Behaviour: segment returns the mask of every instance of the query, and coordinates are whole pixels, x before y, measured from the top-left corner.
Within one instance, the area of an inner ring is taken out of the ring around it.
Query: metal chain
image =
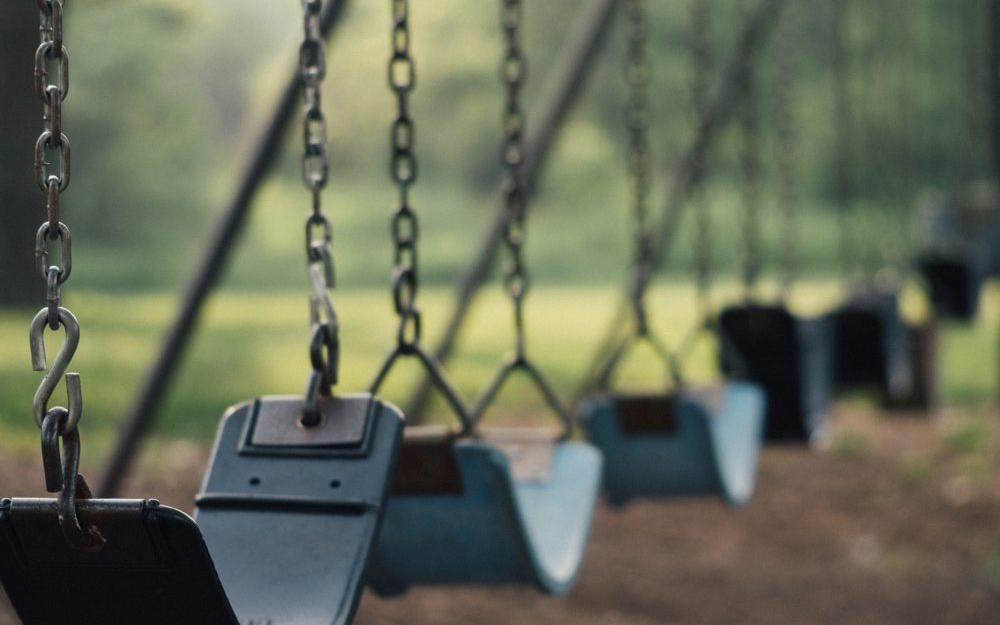
[[[396,345],[382,365],[369,389],[372,394],[377,394],[400,356],[414,357],[422,364],[432,384],[442,395],[461,423],[461,435],[471,434],[474,426],[466,404],[452,384],[436,356],[421,345],[422,316],[417,304],[419,285],[418,256],[419,225],[417,215],[410,203],[410,191],[417,178],[417,162],[415,152],[415,125],[409,110],[409,98],[415,86],[416,77],[415,64],[410,51],[409,0],[390,0],[392,23],[391,41],[392,51],[388,65],[388,83],[397,100],[396,116],[391,126],[390,139],[390,174],[399,191],[398,206],[392,217],[391,228],[395,256],[392,291],[395,310],[399,318]]]
[[[29,335],[32,366],[35,371],[47,371],[33,397],[33,417],[41,431],[43,465],[47,492],[60,492],[58,504],[59,524],[68,543],[76,549],[91,551],[102,548],[105,540],[94,527],[82,528],[76,512],[76,500],[91,497],[86,482],[78,472],[80,448],[79,422],[83,411],[82,391],[79,374],[67,371],[76,352],[80,336],[79,324],[73,313],[61,305],[61,287],[69,278],[72,268],[72,236],[61,216],[61,194],[69,187],[71,176],[71,155],[70,142],[63,128],[63,104],[69,92],[69,55],[64,44],[64,0],[36,0],[40,15],[40,42],[33,59],[34,89],[43,106],[43,130],[34,146],[34,173],[46,205],[46,219],[35,233],[35,262],[37,271],[46,285],[46,304],[32,319]],[[65,340],[51,367],[47,367],[44,337],[46,328],[55,331],[61,327],[65,330]],[[48,405],[61,378],[65,380],[68,407]],[[58,258],[53,258],[51,246],[58,242]]]
[[[506,47],[501,66],[501,76],[505,90],[505,102],[502,123],[504,137],[501,154],[501,160],[506,173],[505,188],[505,199],[506,215],[503,234],[504,243],[508,251],[508,264],[505,270],[505,285],[514,306],[516,341],[516,352],[519,358],[524,355],[524,342],[523,301],[529,286],[529,280],[523,260],[524,224],[527,207],[527,198],[523,170],[525,157],[524,142],[525,116],[522,109],[520,99],[522,88],[526,79],[527,67],[521,48],[520,31],[522,16],[522,0],[501,0],[501,20]]]
[[[300,47],[300,73],[304,88],[304,102],[302,175],[305,185],[311,196],[311,211],[307,218],[305,228],[306,252],[313,292],[311,298],[312,339],[310,343],[310,361],[313,370],[307,386],[302,424],[312,426],[319,423],[323,400],[332,396],[332,389],[338,380],[339,348],[339,326],[330,290],[334,287],[335,275],[332,246],[332,226],[322,207],[321,196],[329,178],[329,160],[327,146],[326,120],[322,107],[322,86],[326,73],[326,46],[322,36],[320,24],[324,0],[301,0],[304,13],[304,39]]]
[[[397,99],[397,113],[391,128],[391,152],[390,171],[399,193],[398,206],[391,223],[394,252],[393,300],[399,323],[397,343],[400,350],[412,351],[421,339],[421,315],[416,303],[419,284],[417,249],[419,230],[418,218],[410,203],[410,190],[417,177],[417,160],[414,152],[415,128],[409,109],[409,97],[415,85],[415,67],[410,51],[409,11],[408,0],[391,0],[393,26],[392,35],[392,53],[388,68],[389,84]]]
[[[641,335],[647,335],[649,331],[644,299],[653,264],[648,215],[650,154],[648,134],[649,118],[648,100],[649,68],[646,47],[648,35],[645,5],[645,0],[627,0],[628,29],[625,79],[629,92],[625,115],[629,136],[628,166],[630,177],[633,230],[633,282],[630,295],[637,332]]]
[[[694,261],[700,312],[706,322],[710,319],[711,311],[710,293],[712,277],[712,263],[713,253],[711,237],[711,213],[706,190],[705,177],[708,165],[708,154],[702,149],[696,156],[695,163],[697,185],[694,190],[694,199],[696,212]],[[692,5],[692,45],[691,49],[693,66],[692,89],[692,102],[696,120],[699,126],[707,111],[709,92],[709,78],[711,67],[711,55],[709,45],[710,11],[708,0],[695,0]]]
[[[787,298],[796,274],[798,225],[796,207],[798,200],[795,170],[798,156],[796,152],[797,143],[793,93],[797,53],[797,24],[796,4],[792,3],[783,10],[780,21],[777,87],[776,92],[777,124],[777,162],[779,173],[779,196],[782,230],[781,257],[781,288],[783,296]]]
[[[740,124],[742,136],[741,164],[743,179],[744,222],[743,226],[744,240],[743,280],[746,299],[750,299],[753,295],[762,267],[760,247],[760,191],[759,187],[761,170],[759,140],[759,125],[754,72],[752,66],[746,69],[746,89],[740,112]]]
[[[839,238],[838,245],[845,279],[850,282],[856,277],[859,271],[858,257],[853,234],[851,230],[853,211],[853,184],[850,162],[850,152],[852,148],[853,123],[848,80],[849,62],[846,43],[846,21],[849,8],[847,0],[831,0],[832,18],[832,54],[835,118],[837,140],[836,179],[836,191],[839,213]]]

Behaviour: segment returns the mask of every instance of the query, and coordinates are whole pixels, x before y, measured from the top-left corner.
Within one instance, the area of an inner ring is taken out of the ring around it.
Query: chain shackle
[[[61,286],[69,279],[72,269],[72,237],[69,229],[61,219],[61,194],[69,187],[71,176],[71,156],[70,141],[63,127],[63,104],[69,94],[69,55],[64,44],[63,20],[65,0],[36,0],[40,16],[40,42],[33,59],[34,92],[42,104],[43,129],[35,143],[33,165],[37,185],[43,193],[46,219],[35,233],[35,269],[46,284],[46,304],[32,319],[29,332],[29,345],[33,370],[45,373],[33,397],[32,415],[41,432],[41,447],[46,489],[50,492],[58,492],[58,521],[65,539],[72,548],[82,551],[98,551],[104,546],[105,540],[94,526],[82,527],[76,511],[76,500],[90,498],[90,491],[79,471],[80,447],[79,423],[83,412],[82,390],[79,374],[68,370],[79,344],[80,326],[74,314],[61,306]],[[44,333],[47,327],[53,331],[64,328],[65,339],[51,367],[47,367]],[[68,407],[48,405],[59,383],[64,380]],[[59,261],[51,263],[50,244],[59,240]]]
[[[694,254],[695,276],[700,309],[705,319],[709,320],[711,316],[711,292],[713,265],[712,228],[711,211],[706,190],[707,186],[706,179],[709,155],[703,147],[695,155],[694,163],[696,183],[693,200],[695,211],[695,245]],[[709,30],[711,26],[709,0],[694,0],[691,6],[691,25],[692,99],[692,105],[696,126],[700,127],[707,112],[708,105],[711,58]]]

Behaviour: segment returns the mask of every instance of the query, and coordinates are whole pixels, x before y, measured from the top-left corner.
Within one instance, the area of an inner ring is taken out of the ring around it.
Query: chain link
[[[40,42],[33,59],[34,90],[43,106],[43,129],[35,144],[33,163],[36,181],[44,197],[46,218],[35,234],[36,269],[46,286],[45,306],[32,319],[29,331],[29,341],[33,371],[46,371],[33,397],[32,414],[41,431],[42,455],[47,491],[60,493],[58,504],[59,524],[65,538],[73,548],[85,551],[96,551],[104,545],[104,539],[94,526],[82,527],[76,512],[76,500],[91,497],[86,482],[78,472],[80,449],[79,423],[83,409],[82,391],[79,374],[68,371],[78,346],[80,335],[79,323],[72,312],[62,306],[61,286],[69,279],[72,268],[72,237],[69,229],[61,220],[61,195],[69,187],[71,176],[71,156],[70,141],[63,128],[63,104],[69,92],[69,55],[65,47],[63,20],[65,0],[36,0],[40,15]],[[55,331],[63,327],[66,339],[49,368],[45,351],[45,328]],[[68,407],[50,406],[49,401],[61,380],[65,383]],[[58,242],[58,257],[54,258],[50,246]]]
[[[417,177],[417,162],[414,150],[415,140],[415,126],[409,110],[409,97],[415,85],[415,65],[410,52],[409,0],[391,0],[392,26],[392,52],[388,66],[388,83],[397,100],[397,113],[391,127],[390,139],[391,143],[390,174],[398,189],[398,207],[392,219],[391,230],[394,247],[393,297],[395,310],[400,319],[397,337],[398,349],[412,353],[421,340],[421,314],[416,304],[419,282],[417,248],[419,229],[418,219],[410,203],[410,190]]]
[[[322,106],[322,87],[326,72],[326,46],[321,33],[321,20],[324,0],[301,0],[304,16],[304,37],[299,51],[300,74],[304,89],[302,179],[311,197],[311,208],[305,223],[306,254],[312,291],[310,300],[312,335],[309,348],[310,363],[313,370],[308,381],[302,424],[312,427],[320,422],[322,400],[331,397],[338,380],[339,352],[339,325],[331,293],[335,283],[335,269],[332,246],[333,236],[332,226],[322,207],[322,193],[329,181],[329,162],[326,119]]]
[[[703,148],[695,156],[695,177],[697,184],[693,191],[694,195],[693,200],[696,215],[694,260],[699,307],[704,319],[710,319],[711,306],[710,297],[713,251],[711,237],[711,213],[707,195],[705,178],[708,166],[708,155]],[[695,115],[696,125],[700,125],[708,109],[709,79],[711,67],[711,57],[709,45],[710,9],[708,0],[694,0],[691,7],[692,44],[691,48],[693,72],[692,77],[692,104]]]
[[[523,9],[521,0],[501,0],[501,18],[505,47],[500,70],[505,96],[502,118],[503,139],[501,153],[501,162],[505,170],[505,183],[504,190],[506,213],[503,235],[504,244],[508,251],[508,263],[505,269],[504,282],[514,307],[516,340],[516,351],[519,357],[524,355],[523,301],[529,286],[529,278],[524,264],[523,251],[527,197],[523,169],[525,158],[524,138],[525,118],[521,103],[521,93],[527,74],[527,64],[522,51],[520,32]]]
[[[625,119],[629,134],[628,168],[630,176],[633,252],[632,268],[633,282],[630,295],[637,332],[641,335],[648,335],[648,322],[644,300],[646,290],[652,270],[652,251],[648,220],[650,154],[648,134],[649,119],[648,92],[650,70],[647,55],[647,43],[648,37],[645,0],[627,0],[628,27],[625,78],[629,93],[625,111]]]
[[[69,186],[71,178],[71,154],[70,141],[63,129],[63,103],[69,92],[69,55],[64,44],[63,33],[64,0],[37,0],[40,16],[40,42],[34,56],[34,90],[43,106],[43,130],[35,143],[33,163],[36,181],[45,198],[46,221],[36,234],[35,256],[38,273],[47,284],[49,299],[59,299],[59,287],[68,279],[71,269],[71,234],[68,227],[61,223],[61,195]],[[58,283],[53,287],[50,277],[50,244],[58,240],[61,251],[58,265],[54,265],[58,274]],[[58,316],[52,315],[47,323],[53,331],[59,327]]]
[[[762,263],[761,257],[760,190],[760,177],[761,171],[756,83],[753,67],[746,67],[746,81],[744,97],[740,109],[740,123],[742,142],[740,159],[743,179],[743,190],[744,222],[743,227],[744,241],[743,280],[745,295],[748,299],[752,297],[761,271]]]
[[[776,158],[779,172],[779,198],[781,213],[782,236],[781,249],[781,287],[783,295],[787,297],[795,279],[797,262],[798,225],[796,207],[798,196],[796,185],[797,142],[793,92],[794,86],[798,43],[796,38],[798,22],[797,5],[793,2],[782,11],[779,27],[779,45],[776,98],[777,114],[776,124],[778,153]]]
[[[835,176],[839,223],[839,239],[838,244],[843,274],[848,282],[852,282],[859,275],[859,266],[858,255],[852,230],[852,219],[854,211],[854,193],[850,154],[854,134],[853,121],[853,112],[851,108],[849,76],[850,64],[846,43],[846,23],[849,6],[845,0],[831,0],[832,54],[835,118],[837,141],[836,150],[837,154]]]

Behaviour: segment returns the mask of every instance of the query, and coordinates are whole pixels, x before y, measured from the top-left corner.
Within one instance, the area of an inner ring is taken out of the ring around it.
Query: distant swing
[[[631,145],[629,158],[632,189],[635,251],[630,286],[633,326],[629,334],[609,354],[597,380],[597,394],[585,400],[581,409],[589,439],[605,454],[604,493],[611,504],[620,506],[636,498],[716,495],[735,505],[747,503],[754,490],[762,436],[765,398],[762,389],[751,383],[729,382],[710,389],[693,390],[683,382],[678,359],[650,330],[645,302],[646,289],[655,270],[647,221],[649,162],[646,95],[649,72],[644,51],[648,28],[643,0],[631,0],[627,3],[629,18],[629,62],[626,76],[631,92],[627,114]],[[670,391],[645,394],[615,392],[613,388],[618,369],[631,350],[642,342],[651,347],[668,372]],[[708,3],[699,1],[695,9],[695,37],[705,39]],[[695,49],[698,82],[704,85],[706,46],[704,40]],[[704,89],[700,89],[696,98],[699,116],[703,109]],[[707,207],[702,206],[698,221],[707,220]],[[702,240],[699,252],[707,247],[708,240]],[[711,310],[701,310],[707,319]]]

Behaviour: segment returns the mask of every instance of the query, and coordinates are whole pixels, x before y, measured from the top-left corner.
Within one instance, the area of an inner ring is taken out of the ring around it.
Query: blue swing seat
[[[483,431],[481,438],[459,438],[439,427],[409,427],[368,577],[368,584],[382,596],[403,594],[411,585],[532,583],[547,594],[559,595],[568,591],[575,579],[583,559],[600,482],[602,460],[599,452],[587,443],[560,441],[536,433]]]
[[[757,383],[764,389],[767,399],[765,440],[775,442],[797,442],[814,443],[823,438],[833,380],[832,343],[830,322],[825,318],[803,318],[795,316],[786,307],[751,304],[726,308],[719,317],[718,329],[721,347],[720,356],[722,370],[731,377]]]
[[[606,498],[612,505],[621,506],[636,498],[719,495],[732,505],[743,505],[754,492],[760,448],[763,440],[766,399],[763,390],[757,385],[745,383],[727,383],[718,388],[653,395],[605,394],[587,401],[582,408],[583,424],[592,442],[603,452],[606,462],[603,485]]]

